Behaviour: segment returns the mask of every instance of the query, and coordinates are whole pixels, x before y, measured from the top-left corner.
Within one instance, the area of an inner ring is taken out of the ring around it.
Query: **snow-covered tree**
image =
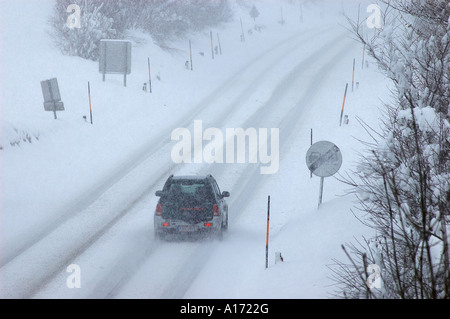
[[[99,44],[101,39],[114,39],[121,36],[123,31],[114,28],[114,19],[110,17],[104,4],[104,2],[96,0],[85,1],[81,0],[57,0],[54,9],[54,14],[51,19],[53,38],[57,45],[64,54],[79,56],[86,59],[96,60],[98,57],[98,52]],[[68,18],[71,12],[67,13],[66,11],[70,4],[78,5],[80,9],[79,13],[80,15],[79,27],[69,27]]]
[[[368,297],[385,298],[450,298],[450,203],[450,3],[446,0],[385,0],[383,4],[382,29],[367,30],[365,21],[349,21],[352,31],[365,46],[380,68],[393,83],[392,102],[386,104],[386,110],[380,130],[374,130],[361,122],[374,140],[368,144],[368,153],[363,155],[355,176],[345,179],[352,184],[359,199],[359,206],[365,214],[361,219],[366,224],[376,230],[377,237],[368,240],[360,248],[350,244],[344,248],[352,264],[338,262],[334,268],[336,281],[341,285],[340,295],[352,298]],[[382,289],[370,289],[366,282],[370,275],[367,268],[371,263],[380,266],[383,284]]]
[[[79,56],[87,59],[98,60],[98,47],[100,39],[113,39],[122,38],[126,35],[126,31],[132,29],[140,29],[151,34],[154,40],[161,44],[175,37],[180,36],[191,30],[196,31],[227,21],[232,15],[228,0],[186,0],[182,1],[170,0],[111,0],[107,1],[99,0],[56,0],[53,14],[51,18],[52,34],[57,45],[65,54]],[[66,10],[72,3],[80,7],[80,28],[70,28],[66,22],[71,13]]]

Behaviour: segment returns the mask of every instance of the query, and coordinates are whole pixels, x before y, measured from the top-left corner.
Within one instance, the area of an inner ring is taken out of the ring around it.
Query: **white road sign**
[[[306,163],[309,170],[315,175],[321,177],[328,177],[334,175],[340,168],[342,164],[342,155],[338,147],[334,144],[328,141],[320,141],[313,144],[308,150],[306,156]]]

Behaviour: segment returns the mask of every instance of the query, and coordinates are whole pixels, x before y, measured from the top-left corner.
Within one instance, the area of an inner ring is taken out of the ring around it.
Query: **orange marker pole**
[[[345,91],[344,96],[341,112],[340,119],[340,127],[342,123],[342,120],[344,109],[346,98],[347,91],[348,85],[348,83],[346,83]]]
[[[88,80],[88,94],[89,100],[90,116],[90,120],[91,124],[93,124],[92,113],[91,101],[90,88],[90,84]]]
[[[268,252],[269,234],[269,229],[270,211],[270,196],[268,196],[268,201],[267,218],[267,223],[266,240],[266,250],[265,265],[266,270],[268,267]]]

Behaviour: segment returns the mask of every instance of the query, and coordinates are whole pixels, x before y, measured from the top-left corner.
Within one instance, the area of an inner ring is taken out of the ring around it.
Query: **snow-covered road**
[[[45,236],[13,258],[0,270],[7,280],[3,284],[7,291],[14,292],[7,297],[70,297],[75,293],[75,297],[121,297],[182,298],[210,255],[227,243],[212,242],[188,243],[155,243],[152,234],[153,225],[152,214],[156,203],[153,195],[170,173],[213,173],[223,189],[230,190],[230,236],[238,237],[246,235],[233,231],[233,225],[245,211],[246,202],[258,191],[257,185],[266,177],[260,174],[258,165],[198,164],[174,165],[168,156],[173,145],[170,141],[170,132],[164,133],[143,148],[142,154],[135,155],[111,181],[107,181],[99,190],[103,194],[79,213],[65,220]],[[318,30],[313,34],[301,34],[277,44],[256,59],[244,69],[227,81],[195,108],[191,118],[180,123],[180,127],[189,127],[194,119],[205,119],[204,123],[216,128],[231,127],[281,128],[280,145],[282,159],[285,142],[289,141],[297,125],[302,124],[302,113],[316,95],[326,94],[326,89],[320,84],[328,72],[332,72],[335,65],[347,57],[348,49],[352,44],[345,33],[328,30]],[[65,281],[68,275],[65,268],[72,263],[80,265],[83,272],[83,289],[68,290]],[[30,276],[16,276],[17,269]],[[267,92],[268,87],[273,87],[273,92]]]

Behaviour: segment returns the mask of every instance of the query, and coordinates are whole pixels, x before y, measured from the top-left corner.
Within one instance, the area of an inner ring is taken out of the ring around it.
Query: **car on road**
[[[171,175],[167,180],[162,190],[156,191],[155,195],[159,197],[154,216],[154,231],[156,239],[164,239],[170,236],[187,236],[198,235],[204,237],[213,237],[222,239],[223,233],[228,229],[228,205],[225,198],[230,196],[230,193],[226,191],[221,192],[219,187],[214,177],[210,175],[204,176],[175,176]]]

